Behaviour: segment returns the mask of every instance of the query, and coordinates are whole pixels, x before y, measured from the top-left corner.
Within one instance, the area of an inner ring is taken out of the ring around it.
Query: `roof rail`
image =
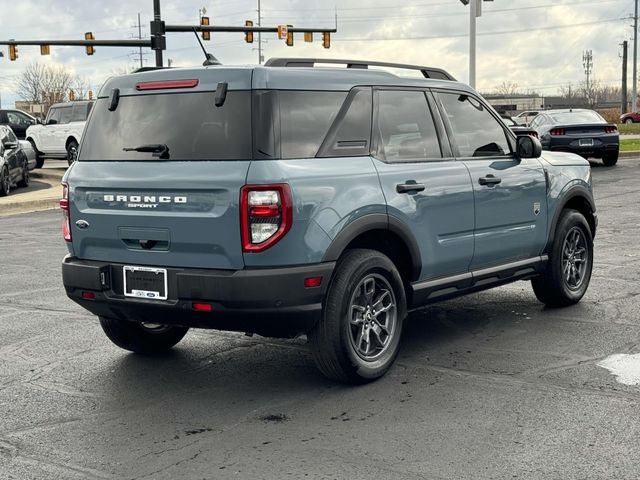
[[[369,66],[377,66],[420,71],[425,78],[435,79],[439,79],[455,81],[455,78],[443,69],[422,66],[373,61],[350,60],[340,59],[297,58],[271,58],[265,64],[265,66],[276,67],[313,67],[317,64],[346,64],[347,68],[362,69],[368,69]]]

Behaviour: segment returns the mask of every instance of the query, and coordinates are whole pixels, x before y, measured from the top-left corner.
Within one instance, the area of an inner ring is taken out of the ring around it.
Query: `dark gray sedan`
[[[605,165],[611,166],[617,163],[619,152],[619,133],[616,125],[607,123],[605,119],[595,111],[584,109],[565,109],[561,110],[548,110],[540,113],[531,123],[531,127],[538,132],[543,149],[555,151],[563,151],[575,153],[585,158],[601,158]]]
[[[9,194],[13,186],[26,187],[29,185],[29,165],[28,160],[17,138],[11,129],[7,126],[0,125],[0,197],[5,196]]]

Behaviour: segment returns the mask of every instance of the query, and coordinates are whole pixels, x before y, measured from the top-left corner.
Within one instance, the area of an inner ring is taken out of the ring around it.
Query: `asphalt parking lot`
[[[596,238],[594,274],[589,292],[579,305],[561,310],[545,309],[537,302],[528,283],[523,282],[433,306],[410,316],[400,356],[388,376],[370,385],[351,387],[329,383],[317,373],[303,340],[281,341],[220,332],[192,331],[168,357],[145,358],[120,351],[105,338],[96,320],[67,299],[60,282],[60,261],[66,251],[60,235],[60,212],[50,211],[0,218],[0,478],[6,479],[275,479],[292,478],[487,479],[491,478],[636,479],[640,471],[640,386],[624,384],[597,363],[614,354],[640,354],[640,159],[622,159],[616,168],[592,168],[601,225]]]

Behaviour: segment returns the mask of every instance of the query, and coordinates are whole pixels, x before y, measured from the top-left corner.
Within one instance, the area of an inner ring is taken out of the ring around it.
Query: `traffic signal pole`
[[[50,54],[49,46],[86,46],[88,55],[93,55],[93,47],[99,46],[112,47],[143,47],[150,48],[155,51],[156,67],[163,67],[163,52],[166,48],[166,32],[239,32],[247,34],[245,38],[248,43],[253,43],[253,33],[276,33],[280,36],[281,32],[286,30],[287,26],[281,25],[272,27],[254,26],[249,22],[244,26],[187,25],[166,25],[161,16],[161,9],[160,0],[153,0],[153,19],[150,23],[150,39],[98,40],[94,39],[92,32],[86,32],[84,40],[18,40],[12,39],[4,41],[0,41],[0,45],[9,45],[9,56],[11,61],[16,60],[18,56],[18,46],[23,46],[37,45],[41,47],[41,54]],[[323,33],[323,46],[328,49],[330,45],[330,34],[336,32],[338,28],[300,28],[288,27],[287,45],[293,46],[293,33]]]

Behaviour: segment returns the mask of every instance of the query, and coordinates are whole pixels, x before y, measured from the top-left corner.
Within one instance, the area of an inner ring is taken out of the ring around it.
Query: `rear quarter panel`
[[[386,215],[386,205],[375,168],[370,157],[351,157],[349,158],[322,158],[287,160],[275,160],[253,161],[250,167],[247,179],[247,184],[288,183],[291,189],[293,206],[293,226],[284,238],[272,247],[262,253],[244,253],[244,259],[246,267],[287,266],[320,262],[332,241],[343,228],[355,220],[365,215],[377,213]]]

